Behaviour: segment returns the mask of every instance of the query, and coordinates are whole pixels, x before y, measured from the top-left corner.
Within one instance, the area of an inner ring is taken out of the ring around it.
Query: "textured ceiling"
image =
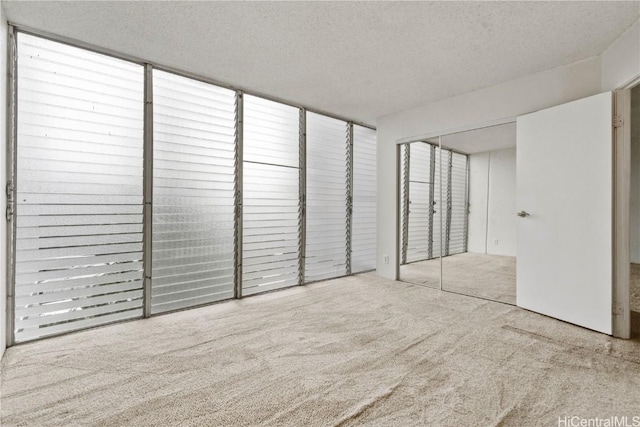
[[[446,135],[441,138],[443,148],[449,148],[463,153],[470,154],[486,151],[490,151],[516,147],[516,122],[493,126],[462,132]]]
[[[273,2],[2,2],[10,22],[90,43],[168,66],[203,75],[243,88],[372,124],[377,117],[598,55],[639,17],[639,2]]]

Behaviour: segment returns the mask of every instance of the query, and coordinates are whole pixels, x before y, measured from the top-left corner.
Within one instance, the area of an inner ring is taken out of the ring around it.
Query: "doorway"
[[[640,337],[640,85],[636,85],[630,91],[630,166],[629,217],[629,267],[630,271],[629,282],[629,305],[631,321],[631,337]]]

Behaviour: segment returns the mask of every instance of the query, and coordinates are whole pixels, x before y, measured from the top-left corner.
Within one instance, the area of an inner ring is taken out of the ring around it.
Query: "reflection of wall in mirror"
[[[469,209],[468,250],[470,252],[512,256],[516,256],[516,189],[515,185],[516,177],[516,148],[511,148],[480,153],[470,155]]]

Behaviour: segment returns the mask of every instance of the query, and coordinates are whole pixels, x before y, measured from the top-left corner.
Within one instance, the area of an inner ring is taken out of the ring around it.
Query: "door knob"
[[[521,211],[516,214],[520,217],[524,217],[522,218],[529,216],[530,214],[525,211]]]

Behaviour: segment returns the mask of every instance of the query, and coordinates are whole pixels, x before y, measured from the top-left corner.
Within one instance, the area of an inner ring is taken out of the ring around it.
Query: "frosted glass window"
[[[251,95],[244,95],[244,116],[243,127],[244,132],[243,161],[250,162],[276,165],[286,167],[299,168],[300,114],[300,109]]]
[[[376,131],[362,126],[353,125],[353,200],[352,223],[352,253],[351,257],[352,273],[376,269],[376,135]]]
[[[307,207],[305,277],[307,282],[343,276],[347,274],[347,209],[348,193],[347,189],[348,169],[348,126],[346,122],[313,113],[307,113]]]
[[[234,258],[234,198],[235,132],[235,92],[209,84],[154,69],[153,73],[154,131],[153,176],[153,235],[151,313],[164,312],[226,299],[233,297],[235,267]]]
[[[301,217],[299,189],[300,173],[299,169],[300,117],[299,109],[257,97],[244,95],[243,192],[243,275],[242,280],[243,296],[261,292],[300,284]]]
[[[431,202],[433,183],[431,178],[432,156],[432,145],[421,142],[417,142],[408,145],[409,155],[409,204],[407,249],[406,262],[412,262],[429,259],[431,241],[433,233],[430,229],[431,213],[432,207]]]
[[[399,193],[401,210],[400,213],[400,233],[399,237],[400,243],[400,264],[403,265],[407,263],[408,224],[409,200],[409,189],[408,168],[410,144],[403,144],[400,148],[400,157],[399,172],[400,186]]]
[[[142,316],[143,102],[143,67],[120,60],[19,32],[17,38],[18,96],[17,129],[17,215],[15,297],[15,341],[22,341]]]
[[[466,252],[467,219],[467,157],[466,155],[453,152],[451,162],[451,188],[450,192],[451,204],[451,216],[449,236],[449,255]]]
[[[447,209],[447,174],[446,176],[448,156],[446,150],[442,150],[436,146],[435,153],[434,179],[433,192],[434,190],[433,204],[433,230],[432,243],[433,247],[432,254],[432,258],[437,258],[444,254],[442,249],[445,245]],[[441,188],[441,182],[443,183]]]

